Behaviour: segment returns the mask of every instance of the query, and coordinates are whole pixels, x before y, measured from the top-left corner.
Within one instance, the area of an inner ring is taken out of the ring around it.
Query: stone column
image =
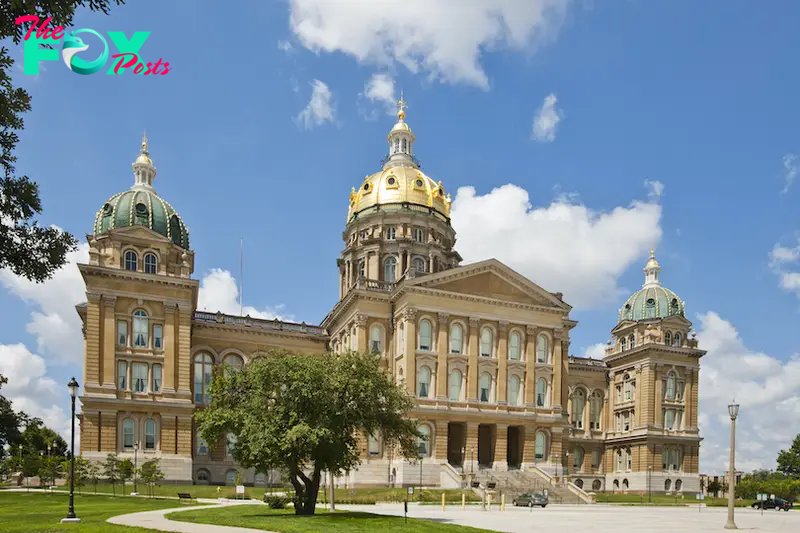
[[[428,271],[429,273],[433,273],[434,271],[434,257],[432,252],[429,252],[429,267]]]
[[[682,399],[685,406],[684,413],[682,419],[683,429],[688,429],[693,428],[692,423],[692,419],[694,410],[694,406],[691,401],[693,388],[692,385],[694,370],[692,369],[686,369],[685,376],[685,384]]]
[[[449,315],[444,313],[438,313],[438,335],[437,350],[438,354],[436,375],[437,393],[439,400],[445,400],[448,398],[448,364],[447,360],[448,356],[448,331]]]
[[[176,348],[175,325],[175,313],[176,309],[174,304],[164,304],[164,356],[162,393],[167,394],[171,394],[175,392],[176,383],[175,382],[176,361],[175,354]]]
[[[662,365],[655,364],[653,373],[655,381],[654,394],[654,409],[652,423],[657,427],[662,427],[663,425],[662,409],[663,391],[663,386],[661,376],[663,369]]]
[[[403,318],[405,325],[405,339],[404,356],[406,360],[406,388],[413,396],[417,395],[416,386],[416,348],[417,344],[416,333],[416,309],[410,308],[406,308],[403,313]]]
[[[528,425],[523,428],[524,433],[523,448],[522,461],[524,465],[536,463],[535,454],[535,445],[536,427],[534,426]]]
[[[642,369],[642,365],[640,364],[635,367],[633,374],[635,379],[634,418],[632,421],[632,428],[635,428],[647,425],[646,421],[643,416],[643,408],[644,389],[643,384],[644,382]]]
[[[508,347],[508,329],[509,323],[504,321],[499,322],[497,351],[496,353],[498,361],[497,394],[496,401],[500,404],[507,404],[507,383]]]
[[[535,327],[531,326],[527,326],[526,331],[525,366],[526,364],[525,385],[525,405],[530,407],[535,405],[535,384],[536,380],[535,371],[535,346],[537,331]]]
[[[356,329],[357,333],[357,348],[360,353],[366,353],[368,350],[368,334],[366,326],[367,324],[367,316],[363,314],[358,314],[355,318]]]
[[[508,448],[507,444],[508,442],[508,424],[496,424],[494,454],[494,460],[493,465],[495,469],[502,470],[507,470],[508,464],[507,460]]]
[[[116,319],[115,315],[116,297],[103,296],[103,324],[102,347],[103,352],[102,357],[99,362],[99,369],[101,373],[102,385],[112,388],[116,387],[115,381],[116,351]],[[132,334],[132,324],[129,320],[128,334]]]
[[[562,471],[560,466],[563,466],[562,457],[562,428],[558,427],[551,430],[550,448],[547,454],[548,461],[555,469],[555,465],[559,465],[558,470],[560,476]]]
[[[432,449],[432,457],[442,464],[448,462],[447,450],[448,448],[448,422],[445,420],[435,420],[435,427],[434,446]]]
[[[177,442],[176,451],[177,455],[192,456],[192,444],[193,440],[192,429],[192,416],[177,416]]]
[[[562,401],[563,377],[562,355],[561,332],[557,331],[554,335],[552,346],[553,351],[552,358],[553,373],[552,392],[552,398],[551,405],[557,410],[562,410],[565,405]]]
[[[190,304],[179,304],[178,315],[177,320],[178,324],[176,336],[177,337],[176,358],[176,381],[178,393],[188,398],[191,398],[191,318],[192,310]]]
[[[467,422],[466,425],[465,454],[464,462],[465,472],[478,472],[478,422]]]
[[[696,369],[692,374],[692,387],[691,396],[689,400],[692,406],[691,427],[696,429],[698,426],[698,411],[699,389],[699,373]]]
[[[466,397],[469,402],[477,402],[478,396],[478,337],[479,319],[475,318],[469,318],[469,325],[468,354],[468,387]],[[476,428],[476,440],[477,438],[477,426]]]

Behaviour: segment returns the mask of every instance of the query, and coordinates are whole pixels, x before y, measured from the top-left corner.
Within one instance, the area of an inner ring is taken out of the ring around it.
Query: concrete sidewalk
[[[166,515],[192,510],[200,510],[217,508],[236,505],[261,504],[257,502],[253,503],[245,502],[233,502],[217,503],[217,500],[206,500],[200,499],[200,503],[207,502],[214,503],[214,505],[188,507],[175,509],[175,508],[141,512],[115,516],[106,521],[113,524],[171,532],[188,533],[265,533],[264,530],[257,529],[201,524],[177,521],[168,519]]]

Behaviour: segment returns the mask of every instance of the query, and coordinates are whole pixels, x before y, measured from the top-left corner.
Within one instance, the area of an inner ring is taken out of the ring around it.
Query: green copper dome
[[[135,182],[131,189],[112,196],[97,213],[94,223],[94,234],[98,235],[119,228],[142,225],[166,237],[175,244],[189,250],[189,232],[181,218],[171,205],[157,195],[152,185],[156,174],[156,170],[149,155],[146,135],[142,141],[140,154],[132,165],[134,172]]]
[[[142,225],[166,237],[175,244],[189,250],[189,236],[187,228],[178,214],[170,204],[158,196],[152,191],[131,189],[112,196],[97,213],[94,224],[94,234],[98,235],[118,228]]]
[[[660,266],[655,259],[654,251],[651,250],[650,259],[644,269],[645,275],[645,283],[642,288],[633,294],[619,311],[618,321],[631,320],[636,321],[657,318],[666,318],[670,316],[685,316],[685,303],[672,291],[662,286],[658,278]]]

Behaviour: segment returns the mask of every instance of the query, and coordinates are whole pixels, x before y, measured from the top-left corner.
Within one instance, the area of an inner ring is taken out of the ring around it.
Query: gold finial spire
[[[149,156],[147,135],[146,137],[146,131],[145,131],[142,138],[140,154],[137,158],[136,163],[141,163],[145,164],[152,165],[152,161]]]
[[[398,119],[403,120],[405,116],[405,110],[408,106],[407,102],[404,100],[402,88],[401,91],[401,95],[400,99],[397,103],[398,107]]]
[[[142,153],[148,153],[148,145],[146,133],[146,130],[144,130],[142,141],[142,147],[141,149]]]
[[[655,257],[655,251],[656,250],[652,249],[650,251],[650,257],[654,259]]]

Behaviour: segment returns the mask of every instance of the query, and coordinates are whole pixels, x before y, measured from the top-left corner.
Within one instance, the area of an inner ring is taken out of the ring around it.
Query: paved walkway
[[[169,532],[188,533],[270,533],[259,529],[200,524],[170,520],[166,515],[185,511],[217,508],[234,505],[260,504],[260,502],[241,502],[230,501],[220,504],[218,500],[202,499],[197,499],[201,503],[211,503],[215,505],[195,506],[190,506],[183,508],[174,508],[134,513],[116,516],[108,519],[107,522],[114,524]]]

